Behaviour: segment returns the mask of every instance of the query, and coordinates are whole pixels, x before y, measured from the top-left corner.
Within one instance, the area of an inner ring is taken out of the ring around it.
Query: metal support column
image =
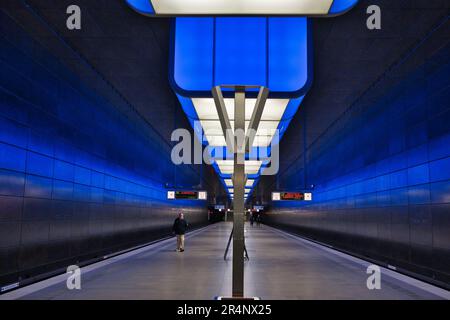
[[[233,244],[233,276],[232,291],[233,297],[244,297],[244,219],[245,173],[245,139],[240,141],[235,134],[234,157],[234,177],[233,181],[234,185],[234,223]],[[236,87],[235,96],[235,104],[234,108],[235,112],[235,132],[238,130],[245,130],[245,87]]]
[[[266,101],[269,94],[268,88],[257,86],[230,85],[226,86],[217,86],[212,89],[212,93],[223,132],[226,141],[228,150],[233,152],[234,156],[234,164],[233,185],[234,189],[233,242],[233,260],[232,283],[232,293],[233,297],[238,298],[244,297],[244,261],[246,252],[244,234],[245,208],[245,185],[246,181],[245,170],[245,154],[251,150],[255,134],[258,129]],[[237,130],[242,130],[241,133],[245,132],[245,113],[246,89],[259,89],[257,101],[250,122],[249,129],[245,136],[236,134]],[[222,87],[234,90],[234,112],[234,119],[235,123],[234,132],[232,132],[231,122],[228,116],[221,88]],[[225,259],[228,251],[228,245],[225,256]]]

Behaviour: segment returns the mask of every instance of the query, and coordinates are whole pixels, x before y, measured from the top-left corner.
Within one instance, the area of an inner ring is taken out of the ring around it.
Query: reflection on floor
[[[23,299],[196,299],[212,299],[216,296],[229,296],[231,292],[231,253],[227,262],[222,259],[232,225],[228,223],[220,223],[188,236],[186,240],[186,250],[183,254],[175,252],[175,239],[170,239],[148,247],[124,258],[119,257],[113,258],[107,264],[82,274],[82,290],[68,290],[64,281],[48,286],[43,286],[35,292],[28,290],[27,294],[10,293],[9,298],[19,297]],[[382,275],[382,290],[368,290],[366,283],[368,276],[364,265],[335,254],[304,241],[300,241],[264,226],[259,227],[246,225],[246,245],[251,259],[245,263],[245,292],[247,296],[256,296],[262,299],[438,299],[439,297],[417,287],[391,277]],[[7,294],[1,298],[8,298]]]

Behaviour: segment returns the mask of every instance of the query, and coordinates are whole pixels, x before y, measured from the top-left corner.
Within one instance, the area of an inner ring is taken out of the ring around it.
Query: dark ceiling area
[[[174,119],[175,110],[182,113],[177,101],[169,86],[167,79],[168,66],[169,28],[170,21],[166,19],[149,19],[139,15],[129,8],[123,0],[103,1],[82,0],[77,2],[81,9],[82,19],[82,29],[72,31],[67,29],[66,24],[67,15],[66,10],[74,1],[25,0],[34,15],[42,19],[48,27],[61,37],[65,44],[76,52],[124,97],[165,139],[170,141],[170,135],[175,124]],[[75,70],[80,71],[75,61],[59,56]],[[30,19],[24,19],[24,23],[29,23]],[[15,15],[20,11],[14,10]]]
[[[436,25],[442,19],[450,4],[444,0],[397,1],[379,0],[375,1],[360,1],[356,8],[344,16],[332,18],[313,19],[314,54],[314,78],[313,85],[287,132],[281,146],[281,168],[286,167],[303,153],[305,141],[307,146],[315,141],[364,93]],[[76,2],[82,8],[82,31],[71,31],[66,28],[66,8],[74,1],[26,0],[30,11],[38,17],[90,66],[98,73],[144,118],[146,123],[154,128],[168,142],[174,127],[187,127],[187,122],[179,104],[169,85],[168,78],[168,62],[170,19],[164,18],[149,19],[134,12],[121,0],[80,0]],[[382,30],[369,30],[366,26],[366,7],[377,3],[382,9]],[[46,33],[39,34],[39,29],[35,28],[35,37],[43,42],[50,41]],[[82,74],[77,62],[66,58],[66,63]],[[19,18],[22,8],[13,12]],[[14,1],[6,1],[6,5],[14,6]],[[61,53],[60,57],[63,61],[66,57]],[[23,19],[29,24],[31,19]],[[22,18],[31,13],[27,11]]]

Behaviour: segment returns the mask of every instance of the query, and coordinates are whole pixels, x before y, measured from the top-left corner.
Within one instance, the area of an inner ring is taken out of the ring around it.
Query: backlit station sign
[[[205,191],[168,191],[167,196],[168,200],[207,200],[207,192]]]
[[[273,192],[272,195],[272,201],[312,201],[312,193],[294,192]]]

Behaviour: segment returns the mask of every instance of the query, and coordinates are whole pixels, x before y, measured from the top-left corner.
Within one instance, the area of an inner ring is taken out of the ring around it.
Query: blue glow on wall
[[[360,115],[340,132],[331,132],[315,147],[310,150],[310,163],[308,167],[308,179],[316,185],[313,203],[274,203],[274,206],[287,208],[293,206],[322,211],[334,209],[350,210],[362,207],[376,208],[388,206],[407,206],[438,204],[444,205],[450,204],[450,193],[445,193],[449,190],[450,180],[450,111],[448,103],[450,96],[450,64],[447,59],[450,55],[450,46],[441,49],[443,58],[436,58],[419,67],[415,71],[403,76],[399,82],[394,86],[378,91],[378,99],[373,98],[366,108],[367,112]],[[283,188],[298,188],[301,181],[297,178],[299,174],[292,169],[280,175],[280,182]],[[377,113],[370,113],[371,108],[377,109]]]
[[[205,224],[207,220],[205,201],[168,201],[165,183],[173,181],[174,166],[170,158],[171,145],[138,121],[134,121],[118,111],[117,105],[99,95],[99,90],[93,90],[73,74],[71,70],[36,42],[12,19],[0,10],[0,180],[0,285],[17,281],[18,277],[45,271],[46,265],[53,271],[55,264],[67,265],[75,261],[82,261],[88,256],[93,258],[167,235],[170,231],[177,208],[183,207],[192,223]],[[183,186],[192,186],[200,181],[198,172],[187,166],[177,167],[177,183]]]

